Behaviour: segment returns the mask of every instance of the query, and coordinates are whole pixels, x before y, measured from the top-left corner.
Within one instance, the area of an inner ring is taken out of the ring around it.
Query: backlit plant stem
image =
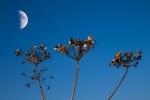
[[[35,72],[38,83],[39,89],[40,87],[40,91],[42,98],[42,100],[46,100],[44,93],[42,89],[41,83],[40,80],[40,75],[39,77],[37,66],[35,64],[35,70],[36,68]]]
[[[119,87],[126,76],[128,72],[128,66],[124,68],[126,68],[126,71],[124,75],[119,83],[116,88],[112,93],[108,99],[109,100],[111,100],[112,97],[115,93]]]
[[[76,88],[78,77],[79,64],[79,60],[76,60],[76,71],[74,83],[74,87],[73,88],[71,100],[74,100],[74,96],[75,94]]]

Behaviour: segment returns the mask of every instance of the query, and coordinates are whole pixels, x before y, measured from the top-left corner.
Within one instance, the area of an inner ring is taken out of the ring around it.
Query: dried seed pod
[[[140,58],[142,57],[141,54],[141,50],[140,53],[137,52],[133,54],[133,52],[129,52],[122,54],[120,51],[118,52],[117,53],[113,59],[110,64],[110,66],[116,66],[117,68],[122,66],[123,67],[128,67],[132,66],[136,67],[138,64],[138,60],[141,60],[141,59],[139,59],[139,57],[140,55]]]

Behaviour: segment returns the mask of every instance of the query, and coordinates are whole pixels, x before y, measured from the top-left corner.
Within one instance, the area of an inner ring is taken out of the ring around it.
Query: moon
[[[19,11],[20,23],[20,29],[26,28],[24,27],[26,26],[28,22],[28,18],[26,14],[27,13],[23,13],[25,12],[19,10],[18,13]]]

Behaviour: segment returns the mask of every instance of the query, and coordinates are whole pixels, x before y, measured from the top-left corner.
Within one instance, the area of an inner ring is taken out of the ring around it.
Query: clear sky
[[[0,54],[0,100],[41,100],[41,95],[36,83],[29,89],[23,85],[32,81],[20,75],[23,71],[30,75],[33,68],[33,66],[28,64],[22,65],[20,63],[23,59],[14,55],[13,53],[18,47],[25,51],[32,46],[44,43],[51,53],[52,59],[49,59],[39,66],[41,68],[49,68],[45,75],[45,76],[52,75],[56,78],[48,80],[47,83],[51,86],[51,90],[47,92],[46,87],[43,87],[47,100],[70,100],[72,91],[75,73],[75,61],[74,61],[66,56],[55,51],[53,49],[58,43],[67,44],[70,37],[77,39],[86,39],[89,34],[96,40],[97,44],[95,45],[95,49],[90,50],[80,61],[79,77],[75,96],[75,100],[106,100],[118,83],[125,72],[125,68],[110,67],[109,64],[117,51],[125,52],[143,50],[143,57],[137,68],[131,67],[127,76],[118,90],[112,99],[113,100],[150,100],[150,62],[149,56],[150,56],[150,0],[77,0],[0,0],[0,47],[1,45]],[[19,29],[19,17],[18,10],[24,11],[27,15],[29,19],[28,25],[22,30]]]

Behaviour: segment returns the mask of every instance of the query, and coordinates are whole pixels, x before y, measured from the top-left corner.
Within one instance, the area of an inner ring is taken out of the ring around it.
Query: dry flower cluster
[[[68,42],[70,44],[68,46],[64,45],[61,45],[59,42],[58,46],[55,46],[54,50],[56,50],[61,53],[65,54],[69,57],[75,60],[80,60],[89,50],[94,48],[95,41],[94,41],[90,35],[89,35],[87,40],[81,40],[79,39],[75,40],[71,38],[70,38]]]
[[[117,90],[126,76],[128,72],[128,68],[132,66],[137,67],[139,59],[140,61],[142,57],[142,51],[134,52],[136,53],[130,52],[124,53],[124,54],[119,51],[120,52],[117,52],[115,56],[112,61],[111,60],[110,66],[116,66],[117,68],[122,67],[126,68],[126,71],[124,75],[121,80],[117,86],[108,99],[109,100],[110,100]]]
[[[78,78],[79,62],[79,61],[89,50],[94,48],[95,40],[94,42],[93,38],[89,35],[87,39],[88,40],[81,40],[79,39],[75,40],[71,38],[70,38],[68,42],[69,44],[68,46],[64,45],[61,45],[59,42],[58,46],[56,46],[55,45],[54,50],[56,50],[61,53],[65,54],[72,59],[76,61],[76,72],[75,76],[74,85],[72,93],[71,100],[74,100],[74,98],[77,82]]]
[[[110,66],[116,66],[117,68],[123,66],[124,67],[128,67],[132,66],[136,67],[138,64],[138,60],[141,60],[142,56],[141,57],[142,51],[134,52],[136,53],[130,52],[128,52],[124,54],[119,51],[118,53],[117,51],[117,53],[113,60],[111,61]]]
[[[17,56],[21,56],[25,58],[26,60],[27,61],[23,61],[22,64],[24,64],[26,62],[33,63],[31,64],[37,65],[42,62],[49,58],[50,58],[50,52],[47,52],[46,50],[46,46],[45,48],[44,44],[39,45],[41,46],[33,46],[28,50],[27,51],[27,52],[24,56],[24,52],[20,49],[18,49],[13,53]]]
[[[21,64],[25,64],[26,62],[34,65],[33,75],[29,76],[25,75],[27,74],[25,73],[20,74],[25,77],[29,78],[34,82],[30,83],[28,83],[25,85],[29,88],[32,86],[30,85],[36,82],[37,82],[40,89],[40,92],[42,96],[42,100],[46,100],[42,87],[41,83],[42,83],[46,86],[49,91],[50,87],[50,86],[45,83],[45,80],[48,78],[53,78],[51,79],[55,78],[52,76],[44,78],[42,77],[43,75],[47,70],[48,69],[42,69],[39,71],[37,67],[37,65],[41,63],[49,58],[51,58],[50,54],[51,53],[46,51],[46,46],[45,48],[44,44],[39,45],[41,46],[32,46],[28,51],[27,49],[26,55],[21,49],[17,49],[14,53],[16,56],[20,56],[24,58],[26,60],[21,62],[23,63]]]

